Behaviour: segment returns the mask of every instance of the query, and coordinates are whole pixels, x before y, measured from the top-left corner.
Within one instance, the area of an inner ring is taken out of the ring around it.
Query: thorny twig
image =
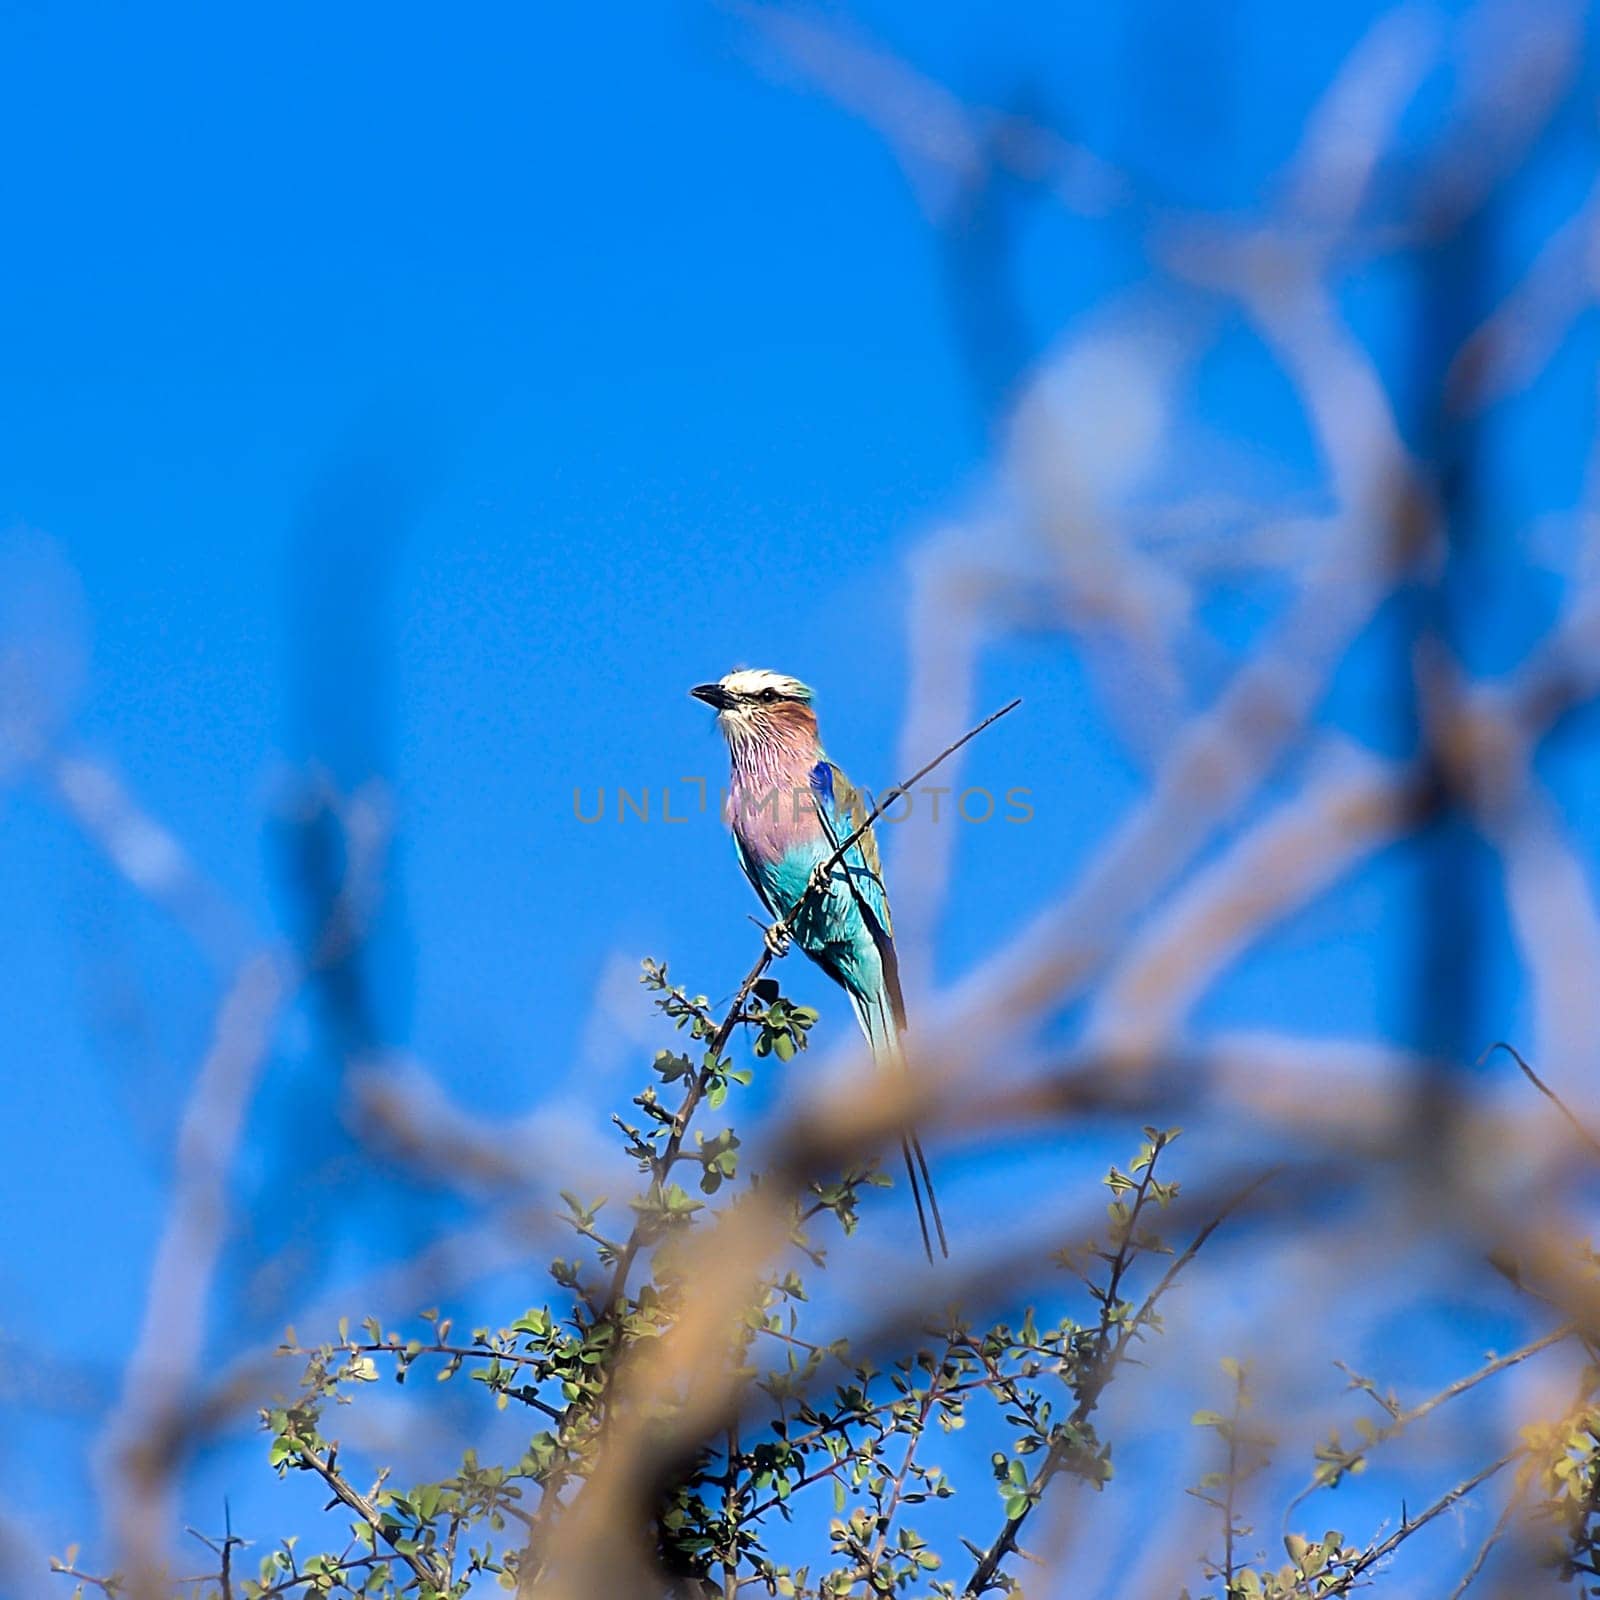
[[[1128,1217],[1126,1236],[1113,1261],[1095,1339],[1095,1353],[1079,1386],[1079,1397],[1066,1427],[1053,1444],[1028,1486],[1028,1503],[1020,1513],[1011,1517],[979,1559],[962,1592],[966,1596],[979,1596],[992,1587],[1005,1556],[1016,1549],[1017,1536],[1053,1478],[1068,1464],[1077,1445],[1076,1429],[1088,1420],[1132,1340],[1147,1326],[1158,1303],[1220,1225],[1274,1175],[1277,1169],[1261,1175],[1232,1198],[1173,1261],[1133,1314],[1119,1318],[1116,1292],[1128,1263],[1127,1241],[1134,1240],[1137,1222],[1154,1180],[1154,1158],[1144,1172]]]

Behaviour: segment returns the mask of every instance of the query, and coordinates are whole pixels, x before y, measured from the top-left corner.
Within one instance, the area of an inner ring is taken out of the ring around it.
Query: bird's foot
[[[764,929],[764,939],[768,953],[774,958],[781,959],[787,954],[792,936],[782,921],[777,921]]]
[[[825,898],[829,892],[832,870],[827,861],[817,863],[813,868],[808,883],[808,894],[820,898]]]

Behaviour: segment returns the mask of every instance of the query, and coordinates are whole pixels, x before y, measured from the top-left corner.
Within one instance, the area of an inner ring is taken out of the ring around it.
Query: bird
[[[731,758],[727,813],[739,863],[774,922],[766,931],[767,948],[777,957],[785,953],[791,938],[847,995],[878,1066],[904,1068],[900,1042],[906,1019],[889,906],[876,841],[869,827],[830,868],[830,859],[870,815],[867,802],[822,748],[812,689],[795,677],[763,669],[738,669],[688,692],[714,709]],[[942,1254],[950,1253],[925,1154],[915,1132],[906,1128],[900,1141],[927,1259],[934,1260],[930,1215]]]

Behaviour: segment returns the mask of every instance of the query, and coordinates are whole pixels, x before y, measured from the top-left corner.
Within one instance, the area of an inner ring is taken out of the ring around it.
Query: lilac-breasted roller
[[[889,909],[876,840],[868,830],[824,878],[820,869],[870,813],[865,800],[822,749],[810,688],[791,676],[746,668],[690,690],[691,695],[713,706],[730,751],[729,819],[740,864],[771,916],[783,920],[806,898],[790,930],[808,956],[845,989],[878,1064],[902,1067],[898,1040],[906,1021]],[[906,1168],[928,1258],[933,1260],[929,1213],[943,1254],[949,1252],[925,1157],[914,1131],[901,1136]],[[789,935],[779,935],[775,925],[768,930],[769,949],[782,956]]]

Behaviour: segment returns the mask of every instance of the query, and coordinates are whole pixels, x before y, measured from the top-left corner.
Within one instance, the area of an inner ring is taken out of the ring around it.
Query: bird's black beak
[[[694,687],[688,692],[694,697],[714,707],[720,711],[728,709],[733,703],[732,697],[718,683],[709,683]]]

